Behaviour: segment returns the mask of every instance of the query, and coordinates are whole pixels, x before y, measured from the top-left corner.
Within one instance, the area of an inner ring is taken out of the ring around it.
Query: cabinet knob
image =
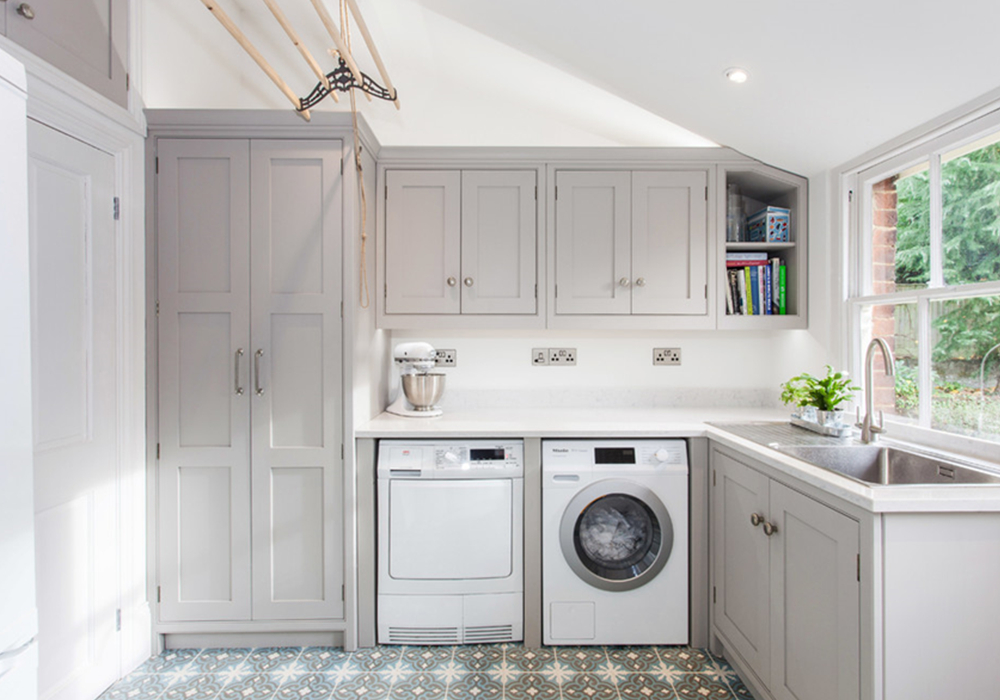
[[[645,279],[642,277],[638,277],[635,282],[635,285],[639,287],[644,287],[646,283]]]
[[[456,286],[458,280],[454,277],[448,277],[446,281],[448,286],[452,287]]]
[[[769,522],[764,522],[763,527],[764,534],[768,537],[770,537],[778,532],[777,526]]]
[[[35,18],[35,13],[33,9],[29,4],[25,3],[21,3],[16,9],[17,13],[26,19],[31,20]]]
[[[628,288],[630,286],[630,282],[628,278],[624,277],[619,280],[619,285],[624,288]]]
[[[753,527],[756,527],[760,525],[764,522],[763,517],[757,513],[752,513],[750,517],[750,521]]]
[[[467,278],[464,278],[464,283],[466,287],[472,287],[474,283],[473,278],[469,277],[465,277]]]

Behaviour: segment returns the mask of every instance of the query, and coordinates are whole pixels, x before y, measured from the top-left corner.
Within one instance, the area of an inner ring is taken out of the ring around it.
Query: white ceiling
[[[680,3],[661,0],[358,0],[401,96],[402,112],[377,101],[361,108],[384,145],[605,145],[698,146],[724,144],[772,164],[811,176],[829,169],[936,116],[1000,86],[995,34],[1000,22],[1000,3],[977,0],[843,0],[821,3],[805,0],[705,0]],[[147,0],[144,5],[143,94],[149,107],[287,107],[287,103],[198,2]],[[250,0],[220,0],[299,95],[309,93],[315,80],[261,3]],[[329,44],[307,0],[281,0],[315,54]],[[749,68],[752,80],[743,85],[728,84],[722,72],[732,64]],[[364,70],[377,79],[377,72],[355,31],[354,49]],[[336,16],[336,1],[326,0]]]

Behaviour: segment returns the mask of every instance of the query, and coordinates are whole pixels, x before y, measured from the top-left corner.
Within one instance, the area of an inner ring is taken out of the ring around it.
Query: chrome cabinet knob
[[[624,277],[619,280],[619,285],[624,288],[628,288],[630,286],[630,282],[628,278]]]
[[[456,286],[458,280],[454,277],[448,277],[446,281],[448,286],[452,287]]]
[[[763,521],[764,523],[762,516],[757,513],[752,513],[750,517],[750,521],[753,527],[759,526]]]
[[[17,13],[26,19],[31,20],[35,18],[35,13],[33,9],[29,4],[25,3],[21,3],[16,9]]]
[[[769,522],[764,522],[763,527],[764,534],[768,537],[770,537],[778,532],[777,526]]]
[[[474,282],[473,278],[469,277],[465,277],[467,278],[464,278],[464,285],[467,287],[472,287],[474,283]]]
[[[646,280],[642,277],[638,277],[635,282],[635,285],[639,287],[644,287],[646,284]]]

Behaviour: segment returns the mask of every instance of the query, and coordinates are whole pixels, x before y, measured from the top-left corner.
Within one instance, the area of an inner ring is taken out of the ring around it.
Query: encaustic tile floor
[[[536,649],[514,644],[474,646],[382,646],[350,653],[328,647],[235,649],[169,650],[149,661],[104,693],[100,700],[631,700],[752,700],[752,696],[728,662],[700,649],[688,647],[548,647]]]

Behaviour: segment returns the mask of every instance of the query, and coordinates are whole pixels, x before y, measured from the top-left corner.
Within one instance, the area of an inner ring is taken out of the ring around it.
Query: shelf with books
[[[807,263],[808,181],[804,178],[761,163],[720,165],[718,187],[720,192],[729,192],[729,185],[735,185],[742,199],[744,215],[750,217],[759,212],[778,216],[778,227],[771,228],[771,221],[753,232],[760,240],[727,240],[727,221],[728,197],[719,197],[717,213],[719,247],[717,283],[717,326],[722,329],[790,329],[807,327]],[[739,233],[747,238],[752,234],[746,227],[740,227]]]

